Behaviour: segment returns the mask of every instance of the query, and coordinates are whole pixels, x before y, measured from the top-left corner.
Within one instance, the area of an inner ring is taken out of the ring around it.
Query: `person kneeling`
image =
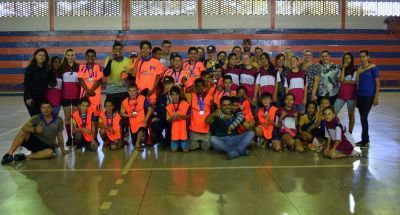
[[[95,139],[97,132],[94,128],[94,121],[96,121],[93,111],[90,107],[90,102],[88,98],[85,97],[80,100],[77,111],[73,113],[73,126],[74,140],[78,148],[84,148],[89,151],[96,151],[99,145]]]
[[[219,152],[223,152],[227,153],[227,158],[232,159],[236,158],[240,156],[245,156],[249,154],[246,148],[254,137],[254,131],[247,131],[239,135],[237,127],[231,126],[235,118],[236,118],[232,112],[232,105],[231,98],[227,96],[223,96],[220,100],[221,110],[216,111],[210,115],[206,119],[207,123],[212,124],[212,131],[213,133],[210,140],[212,146],[215,151]]]
[[[64,123],[62,119],[56,115],[52,114],[52,107],[49,101],[43,101],[40,106],[41,114],[33,116],[22,128],[20,132],[15,138],[9,150],[3,157],[1,163],[6,164],[12,162],[13,160],[18,161],[27,159],[32,160],[46,159],[53,158],[55,150],[57,145],[55,140],[57,139],[58,146],[59,146],[63,154],[67,154],[70,152],[64,148],[64,144],[62,132],[63,132]],[[20,145],[24,147],[33,153],[29,155],[19,154],[12,155]]]
[[[116,114],[115,106],[112,100],[108,99],[106,99],[104,103],[105,109],[107,109],[103,112],[100,112],[99,117],[100,135],[104,143],[104,146],[111,150],[116,150],[122,147],[123,145],[121,139],[121,117],[117,112]]]

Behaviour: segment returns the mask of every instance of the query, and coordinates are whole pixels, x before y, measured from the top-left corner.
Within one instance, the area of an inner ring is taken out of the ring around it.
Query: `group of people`
[[[87,63],[81,64],[76,63],[74,50],[67,49],[62,59],[56,56],[50,59],[46,50],[42,48],[36,50],[30,63],[25,71],[24,90],[24,101],[31,117],[14,140],[10,149],[3,157],[2,164],[27,159],[43,159],[53,157],[57,146],[64,155],[70,151],[64,146],[96,150],[99,145],[98,133],[108,150],[117,150],[129,142],[125,139],[130,136],[135,150],[142,151],[144,145],[158,144],[162,148],[170,147],[171,151],[213,150],[226,153],[228,159],[246,156],[253,148],[271,148],[276,151],[289,150],[302,152],[306,149],[318,151],[330,158],[340,158],[360,155],[354,150],[355,144],[365,148],[369,145],[368,115],[373,105],[379,105],[379,70],[370,60],[368,50],[359,51],[360,65],[356,66],[352,52],[344,53],[341,66],[331,62],[329,50],[321,50],[319,63],[313,63],[313,50],[305,49],[300,60],[289,47],[276,56],[273,62],[269,53],[257,46],[252,53],[252,40],[244,39],[241,47],[236,45],[228,55],[225,51],[218,52],[215,46],[189,48],[187,61],[174,51],[170,41],[163,41],[161,47],[153,47],[149,41],[141,41],[139,52],[132,52],[130,57],[123,56],[123,43],[115,41],[111,55],[105,59],[103,70],[96,62],[96,50],[88,49],[85,53]],[[351,135],[355,124],[355,106],[359,109],[362,128],[362,140],[356,144]],[[336,116],[345,104],[347,104],[349,124],[346,128]],[[21,145],[33,152],[28,155],[14,153]],[[106,100],[102,102],[102,85],[106,78]],[[68,138],[65,145],[62,134],[65,127]],[[62,105],[65,119],[58,116]]]

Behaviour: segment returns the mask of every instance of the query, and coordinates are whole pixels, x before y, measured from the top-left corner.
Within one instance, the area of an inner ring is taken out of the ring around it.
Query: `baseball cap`
[[[164,84],[170,83],[174,83],[174,80],[172,76],[166,76],[163,81]]]
[[[212,52],[216,52],[216,47],[213,45],[209,45],[207,48],[207,52],[211,53]]]

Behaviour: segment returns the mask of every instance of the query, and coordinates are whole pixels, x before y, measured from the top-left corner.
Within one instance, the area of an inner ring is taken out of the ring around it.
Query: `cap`
[[[174,83],[174,80],[172,76],[166,76],[163,81],[164,84],[170,83]]]
[[[138,55],[139,54],[135,51],[133,51],[130,53],[130,57],[137,57]]]
[[[172,52],[170,55],[170,60],[171,60],[176,57],[180,56],[180,54],[176,52]]]
[[[207,52],[216,52],[216,47],[213,45],[209,45],[207,48]]]

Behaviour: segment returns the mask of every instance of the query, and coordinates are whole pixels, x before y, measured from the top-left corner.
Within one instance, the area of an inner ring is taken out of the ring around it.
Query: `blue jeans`
[[[253,131],[248,131],[239,135],[231,136],[218,137],[216,136],[211,136],[211,144],[215,151],[220,152],[226,152],[226,153],[234,151],[238,153],[238,154],[242,154],[246,148],[250,143],[253,139],[255,135]]]
[[[189,140],[179,140],[175,141],[171,141],[171,150],[173,151],[177,151],[179,147],[179,145],[181,146],[182,150],[187,151],[189,151]]]

